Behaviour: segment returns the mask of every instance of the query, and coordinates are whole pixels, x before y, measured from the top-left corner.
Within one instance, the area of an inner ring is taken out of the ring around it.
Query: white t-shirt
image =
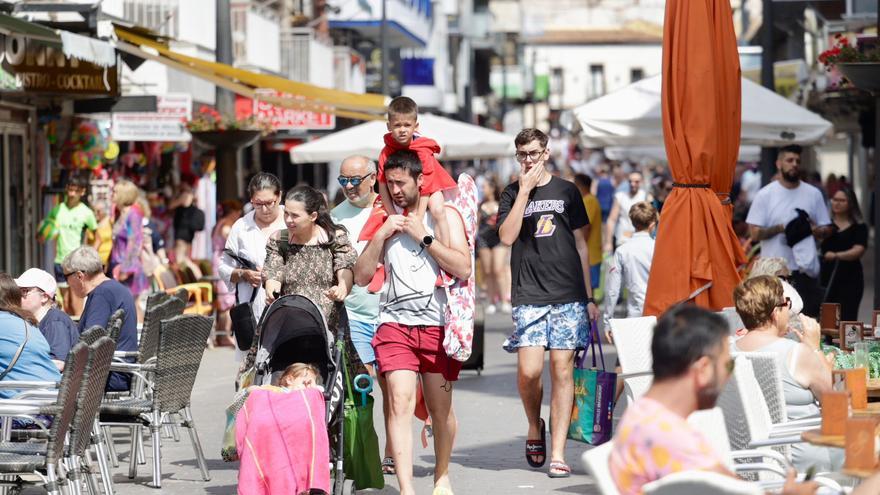
[[[795,189],[788,189],[775,180],[760,190],[752,203],[746,220],[748,224],[765,228],[777,225],[786,225],[797,216],[796,208],[802,209],[808,214],[811,222],[817,226],[825,226],[831,223],[828,210],[821,193],[816,187],[801,181]],[[787,245],[784,233],[761,241],[761,257],[781,257],[786,259],[789,269],[793,271],[798,270],[814,278],[818,276],[820,267],[815,239],[810,235],[792,248]]]
[[[226,241],[225,247],[239,257],[251,261],[256,267],[261,268],[264,263],[266,255],[266,244],[269,236],[278,231],[285,229],[286,225],[284,221],[283,208],[279,206],[279,213],[272,225],[264,233],[254,219],[255,214],[253,210],[237,220],[231,228]],[[234,259],[224,253],[221,257],[218,267],[218,275],[227,285],[230,291],[235,291],[238,287],[238,298],[237,303],[245,302],[251,299],[254,289],[249,283],[242,281],[236,284],[231,282],[231,277],[234,270],[240,268]],[[265,291],[262,286],[257,288],[257,294],[254,298],[252,308],[255,319],[259,320],[265,307]],[[234,351],[235,362],[240,362],[244,357],[247,351],[241,351],[236,347]]]
[[[437,278],[440,273],[439,266],[426,250],[420,247],[420,242],[405,233],[397,233],[387,240],[384,247],[385,282],[380,294],[380,310],[379,319],[380,323],[399,323],[407,325],[445,326],[444,310],[447,300],[445,289],[436,287]],[[433,235],[434,231],[433,227],[434,223],[429,212],[423,216],[427,233]]]
[[[640,189],[633,197],[627,192],[619,192],[615,193],[614,197],[620,207],[620,210],[614,235],[615,235],[616,246],[619,246],[628,240],[634,234],[635,230],[629,216],[630,209],[637,203],[647,200],[647,194],[644,190]]]

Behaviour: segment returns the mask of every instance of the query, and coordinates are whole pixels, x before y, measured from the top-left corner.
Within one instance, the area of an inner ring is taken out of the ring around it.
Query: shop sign
[[[29,41],[21,35],[0,36],[0,51],[3,55],[2,69],[15,77],[16,89],[36,93],[96,95],[105,95],[114,96],[119,94],[117,66],[104,68],[90,63],[66,57],[60,49]]]
[[[185,121],[191,119],[192,109],[192,95],[185,93],[175,93],[157,96],[156,112],[135,112],[113,113],[110,132],[113,140],[120,141],[179,141],[187,142],[191,141],[191,134],[186,130]]]
[[[333,130],[336,126],[335,115],[327,113],[320,113],[277,106],[259,99],[262,96],[284,97],[289,98],[293,95],[280,93],[274,90],[261,89],[256,91],[257,98],[248,102],[247,98],[240,97],[238,108],[239,117],[254,115],[260,120],[268,120],[275,130]],[[250,109],[246,103],[250,103]]]

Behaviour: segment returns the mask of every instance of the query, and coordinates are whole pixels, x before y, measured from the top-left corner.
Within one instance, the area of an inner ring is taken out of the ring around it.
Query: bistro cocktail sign
[[[118,78],[116,66],[104,68],[94,64],[66,57],[60,48],[51,47],[38,42],[30,42],[24,37],[16,35],[0,36],[0,49],[2,49],[2,69],[14,76],[16,83],[14,88],[4,87],[3,89],[14,89],[31,92],[62,94],[103,95],[118,96]]]

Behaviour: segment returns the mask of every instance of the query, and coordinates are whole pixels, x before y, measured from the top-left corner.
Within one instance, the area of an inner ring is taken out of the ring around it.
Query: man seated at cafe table
[[[694,411],[713,408],[732,372],[734,363],[727,344],[730,329],[723,318],[704,309],[690,305],[681,305],[671,309],[660,318],[656,326],[651,344],[654,381],[648,392],[629,407],[621,421],[614,439],[615,443],[609,461],[611,476],[622,495],[640,495],[644,485],[676,472],[691,470],[711,471],[736,477],[727,467],[723,459],[700,432],[689,425],[686,418]],[[813,494],[819,486],[814,482],[796,483],[793,469],[789,474],[781,493],[785,495]],[[854,490],[856,494],[879,493],[880,480],[879,476],[866,481],[867,488]]]

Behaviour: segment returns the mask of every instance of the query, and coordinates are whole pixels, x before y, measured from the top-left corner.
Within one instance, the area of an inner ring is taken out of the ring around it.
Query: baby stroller
[[[254,385],[268,385],[276,382],[287,366],[297,362],[313,364],[320,372],[325,389],[326,421],[331,449],[331,463],[333,467],[332,492],[336,495],[343,494],[345,479],[343,467],[343,414],[344,386],[343,377],[345,358],[341,346],[336,346],[334,342],[343,342],[347,319],[345,311],[341,311],[339,327],[334,338],[319,307],[307,297],[298,295],[287,295],[277,299],[264,311],[259,323]]]

